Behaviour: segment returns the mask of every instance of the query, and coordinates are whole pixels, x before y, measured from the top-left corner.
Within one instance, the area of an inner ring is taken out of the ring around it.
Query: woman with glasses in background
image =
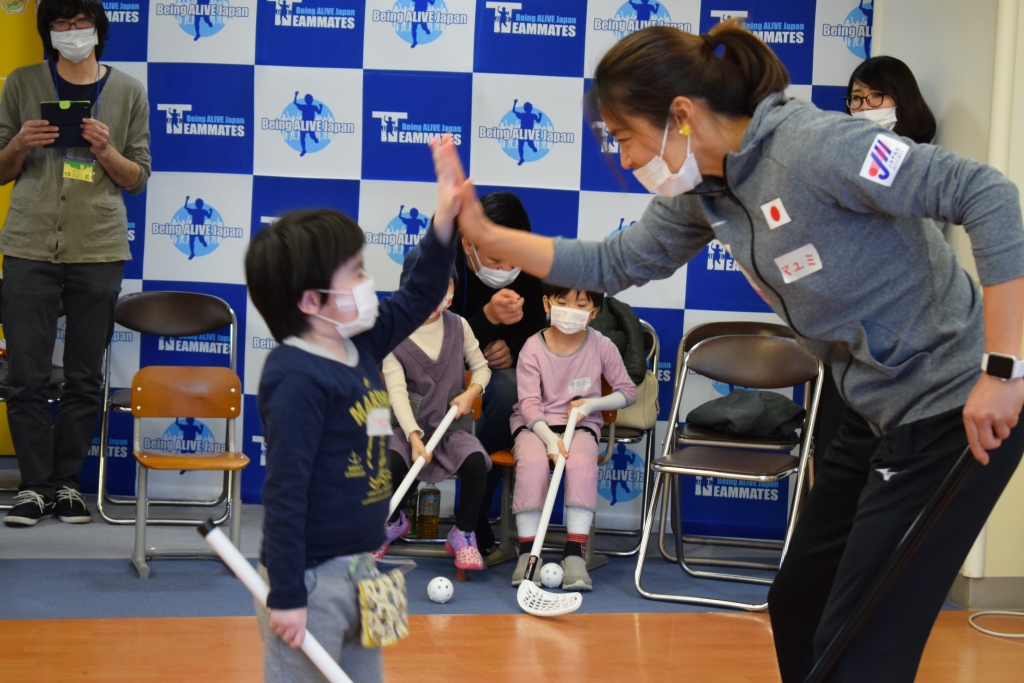
[[[920,145],[932,142],[936,133],[936,119],[922,96],[914,75],[905,63],[893,57],[879,56],[865,60],[853,71],[848,85],[845,102],[851,115],[873,121],[901,136],[909,138]]]
[[[36,25],[48,59],[16,70],[9,75],[0,98],[0,185],[14,181],[9,212],[0,235],[0,251],[4,255],[2,319],[9,357],[8,416],[22,481],[12,509],[3,520],[7,526],[31,526],[51,514],[68,523],[85,523],[92,519],[77,485],[79,472],[91,444],[101,406],[102,359],[112,335],[114,308],[120,291],[124,261],[130,258],[126,211],[121,192],[142,193],[150,175],[149,105],[143,84],[127,74],[99,63],[110,30],[101,0],[39,0]],[[55,423],[51,419],[46,395],[61,305],[66,315],[63,391]],[[72,124],[61,129],[42,118],[42,102],[88,101],[89,110],[77,132]]]

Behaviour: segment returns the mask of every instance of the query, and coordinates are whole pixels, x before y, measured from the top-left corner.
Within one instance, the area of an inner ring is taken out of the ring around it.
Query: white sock
[[[517,513],[515,516],[518,536],[522,538],[531,538],[535,537],[539,527],[541,515],[541,511],[526,511]]]
[[[566,508],[566,525],[568,534],[588,536],[590,532],[591,527],[594,517],[594,512],[588,509],[574,506],[570,506]]]

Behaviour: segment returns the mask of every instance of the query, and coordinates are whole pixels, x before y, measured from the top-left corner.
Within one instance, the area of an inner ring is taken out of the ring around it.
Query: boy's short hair
[[[297,308],[305,290],[330,289],[334,272],[362,249],[365,241],[364,233],[354,220],[333,209],[315,209],[289,212],[253,237],[245,258],[245,269],[249,295],[277,341],[300,335],[309,329],[308,317]]]
[[[490,193],[481,197],[480,201],[487,218],[498,225],[531,233],[531,225],[529,217],[519,197],[513,193],[504,191]]]
[[[549,298],[566,298],[570,292],[575,291],[583,293],[588,300],[592,302],[595,308],[599,308],[603,305],[604,293],[598,292],[593,292],[571,288],[572,287],[564,287],[543,283],[543,295]]]

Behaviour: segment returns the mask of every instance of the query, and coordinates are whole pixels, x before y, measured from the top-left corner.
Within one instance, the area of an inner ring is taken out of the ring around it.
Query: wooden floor
[[[454,616],[412,616],[412,636],[384,653],[387,683],[424,683],[430,681],[489,683],[560,680],[582,683],[680,681],[747,683],[778,683],[769,624],[766,615],[712,614],[575,615],[549,620],[520,615]],[[0,621],[0,679],[7,681],[145,682],[164,681],[235,683],[260,682],[262,675],[261,644],[254,618],[147,619]],[[1020,683],[1024,678],[1024,642],[992,638],[970,629],[965,612],[943,612],[928,644],[917,681],[927,683]],[[988,617],[985,626],[999,631],[1021,631],[1021,619]]]

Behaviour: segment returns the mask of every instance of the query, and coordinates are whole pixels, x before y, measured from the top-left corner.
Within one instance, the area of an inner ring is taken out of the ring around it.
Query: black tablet
[[[87,101],[63,101],[55,102],[41,102],[41,119],[48,121],[51,126],[57,126],[59,130],[59,135],[57,139],[45,147],[91,147],[92,145],[82,137],[81,127],[83,119],[91,117],[91,103]]]

